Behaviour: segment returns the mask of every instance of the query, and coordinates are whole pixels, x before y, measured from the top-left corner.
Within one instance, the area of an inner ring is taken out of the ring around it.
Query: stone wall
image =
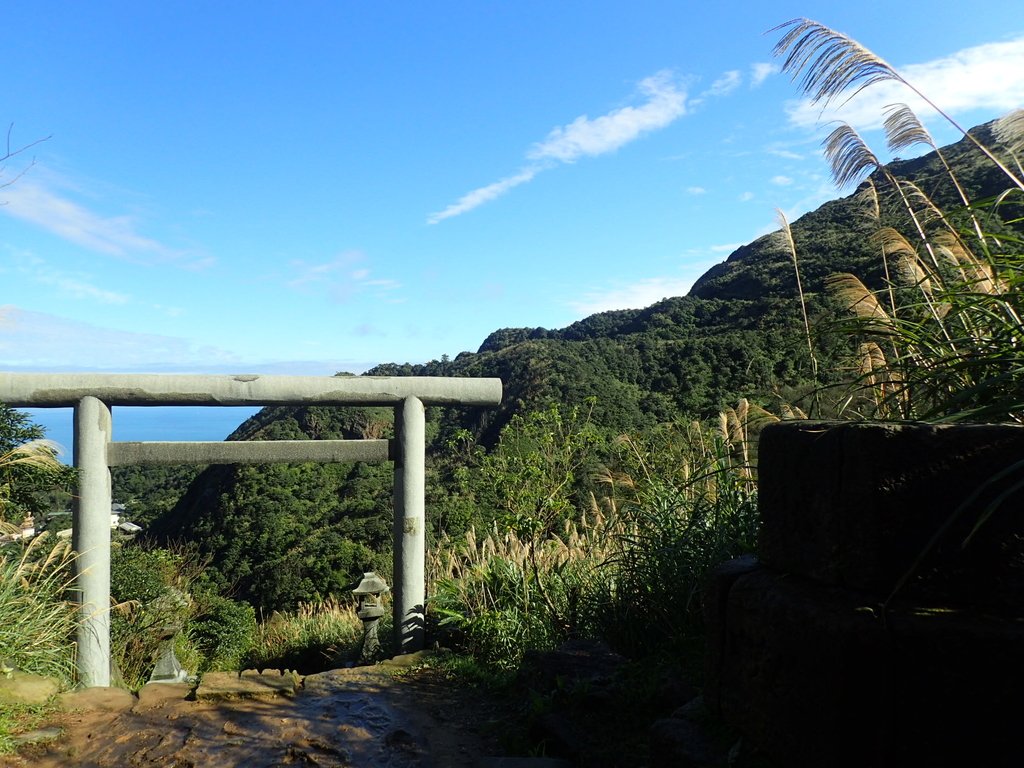
[[[722,565],[713,578],[705,605],[709,629],[708,670],[705,697],[710,707],[785,766],[1017,765],[1024,746],[1017,735],[1024,706],[1024,514],[1024,492],[1015,487],[1024,477],[1024,427],[840,424],[789,422],[766,428],[759,447],[762,530],[758,556]],[[893,588],[939,529],[946,531],[914,576],[883,610]],[[1001,501],[967,547],[961,546],[977,519],[997,498]],[[1006,477],[991,482],[1006,467]]]

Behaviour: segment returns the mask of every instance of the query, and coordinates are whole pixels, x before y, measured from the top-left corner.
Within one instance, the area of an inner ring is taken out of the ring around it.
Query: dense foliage
[[[828,276],[838,272],[856,273],[869,290],[884,290],[887,272],[871,236],[878,224],[865,216],[860,192],[823,206],[790,224],[791,242],[775,233],[744,246],[700,279],[688,296],[665,299],[645,309],[600,313],[559,330],[532,328],[496,330],[475,351],[423,364],[385,364],[367,372],[371,375],[500,376],[506,391],[497,409],[428,409],[428,502],[432,541],[461,538],[467,530],[490,531],[495,520],[524,536],[530,530],[551,531],[600,495],[594,475],[613,459],[613,439],[626,433],[642,443],[662,425],[712,419],[739,399],[772,412],[824,417],[872,412],[870,396],[851,397],[846,385],[859,375],[857,352],[865,339],[834,321],[844,315],[844,298],[828,290]],[[215,583],[266,612],[343,594],[365,568],[390,573],[392,471],[386,466],[278,465],[210,468],[199,473],[173,509],[146,503],[156,513],[151,530],[161,541],[192,540],[208,558]],[[391,437],[393,416],[388,408],[267,408],[239,427],[231,439],[309,439]],[[956,167],[962,188],[974,198],[997,194],[1002,188],[967,140],[936,154],[891,164],[884,173],[911,179],[943,205],[957,202],[942,160]],[[545,444],[512,439],[536,419],[550,417],[553,402],[564,420],[587,413],[586,462],[568,467],[555,467]],[[552,498],[534,498],[544,481],[560,488]],[[989,217],[990,226],[1006,229],[1011,208],[1002,207],[1003,217]],[[797,250],[802,290],[798,291],[792,246]],[[993,139],[992,126],[981,126],[977,135]],[[159,483],[176,482],[164,472]],[[144,482],[134,492],[145,499]],[[802,316],[807,310],[810,339]]]

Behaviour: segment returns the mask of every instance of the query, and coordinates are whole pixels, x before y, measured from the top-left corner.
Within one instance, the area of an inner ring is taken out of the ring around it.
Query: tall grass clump
[[[597,637],[628,655],[642,656],[680,649],[702,632],[699,604],[705,578],[714,564],[753,549],[757,527],[753,446],[758,426],[776,418],[742,400],[736,409],[726,409],[715,429],[696,424],[665,426],[645,435],[622,436],[610,443],[599,437],[577,411],[564,414],[553,408],[508,425],[495,455],[485,461],[492,486],[503,490],[508,513],[481,532],[472,527],[461,541],[442,540],[429,561],[430,608],[450,640],[494,668],[514,669],[526,650],[552,648],[573,637]]]
[[[496,524],[482,536],[472,526],[460,543],[444,538],[428,560],[432,613],[439,619],[440,629],[463,648],[484,663],[500,669],[514,669],[526,650],[554,648],[571,635],[585,633],[591,618],[585,611],[597,566],[609,555],[609,525],[599,514],[581,516],[581,521],[564,520],[562,530],[527,536]]]
[[[44,533],[34,538],[27,546],[9,545],[0,551],[0,660],[6,667],[52,677],[69,686],[74,678],[74,632],[77,625],[76,606],[69,598],[72,576],[73,555],[68,542],[54,539]]]
[[[601,564],[606,578],[595,583],[597,593],[592,599],[596,622],[611,646],[631,656],[685,652],[698,646],[703,636],[701,598],[709,572],[720,562],[755,550],[758,525],[755,476],[751,453],[754,441],[751,430],[777,418],[743,400],[736,409],[723,410],[717,429],[696,423],[665,426],[646,436],[621,436],[616,442],[617,454],[616,469],[606,471],[600,478],[608,490],[605,500],[618,519],[610,555]]]
[[[73,583],[72,563],[74,558],[68,542],[55,539],[48,534],[42,534],[28,541],[13,541],[0,548],[0,660],[6,667],[51,676],[70,684],[74,674],[74,630],[76,626],[76,605],[70,600]],[[0,454],[0,513],[6,512],[8,500],[19,496],[27,477],[37,484],[60,474],[62,467],[57,460],[54,444],[45,440],[32,440],[21,445],[12,447]],[[20,528],[0,522],[0,533],[20,533]]]
[[[837,185],[860,184],[866,214],[875,222],[875,239],[885,281],[881,287],[869,288],[860,276],[846,273],[830,276],[826,287],[847,310],[843,326],[853,339],[855,385],[847,400],[849,408],[871,417],[941,421],[1024,421],[1024,240],[1021,236],[1024,177],[1020,157],[1024,135],[1024,112],[1019,110],[996,122],[993,145],[986,144],[959,124],[883,59],[849,38],[814,21],[799,18],[777,28],[785,31],[774,50],[783,60],[783,70],[791,74],[811,100],[826,105],[883,81],[900,82],[923,100],[965,137],[980,164],[987,164],[1004,185],[996,196],[974,201],[955,168],[936,145],[924,124],[907,105],[890,105],[883,121],[889,150],[895,153],[920,145],[938,153],[950,199],[959,201],[954,209],[945,209],[935,202],[939,187],[928,193],[914,182],[894,176],[852,126],[840,122],[824,141],[824,149]]]
[[[319,672],[346,661],[354,661],[358,656],[362,639],[363,625],[351,601],[343,601],[332,597],[322,601],[300,604],[296,611],[276,612],[258,624],[252,646],[244,658],[244,666],[261,669],[268,668],[288,668],[304,673]],[[383,644],[391,636],[389,615],[384,615],[379,632]]]
[[[564,409],[554,403],[542,411],[514,416],[502,431],[498,446],[481,462],[482,496],[489,499],[494,511],[491,527],[471,528],[459,543],[444,539],[431,567],[432,609],[440,618],[442,629],[455,630],[467,647],[485,662],[500,667],[514,666],[525,649],[552,647],[579,631],[581,602],[587,573],[593,569],[589,543],[593,522],[583,516],[586,483],[601,439],[590,418],[594,403],[589,399],[583,406]]]

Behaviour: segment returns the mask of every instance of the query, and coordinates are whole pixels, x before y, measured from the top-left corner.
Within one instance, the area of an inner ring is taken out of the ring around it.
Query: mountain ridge
[[[502,378],[505,392],[501,406],[490,409],[455,408],[427,409],[428,497],[439,531],[474,518],[471,493],[460,486],[459,461],[472,462],[496,445],[503,428],[515,417],[547,409],[554,402],[565,414],[578,407],[588,413],[593,426],[607,436],[643,432],[680,420],[713,418],[741,398],[777,413],[793,405],[818,418],[836,414],[840,396],[827,388],[850,378],[848,362],[854,341],[831,323],[843,310],[825,290],[825,278],[835,272],[851,272],[878,288],[885,276],[870,237],[877,225],[862,216],[859,190],[820,206],[791,223],[807,311],[812,324],[812,361],[791,254],[774,233],[737,248],[726,260],[705,272],[686,296],[668,297],[645,308],[599,312],[560,329],[506,328],[489,333],[477,350],[419,364],[382,363],[366,375],[477,376]],[[195,541],[226,586],[235,583],[240,594],[264,609],[292,607],[295,601],[322,596],[362,569],[387,568],[381,553],[390,540],[390,470],[377,465],[212,467],[198,475],[172,510],[158,513],[151,530],[158,539]],[[239,426],[229,439],[331,439],[387,436],[392,428],[392,409],[304,407],[266,408]],[[944,149],[972,198],[995,195],[995,177],[985,173],[967,139]],[[944,170],[935,152],[891,165],[929,188],[939,204],[951,205],[957,193],[940,183]],[[979,133],[991,136],[991,126],[981,126]]]

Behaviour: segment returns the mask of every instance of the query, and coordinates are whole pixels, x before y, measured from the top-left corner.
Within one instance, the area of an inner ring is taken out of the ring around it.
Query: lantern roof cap
[[[352,592],[357,595],[374,594],[381,594],[390,591],[389,586],[376,573],[372,572],[365,572],[362,579],[358,585]]]

